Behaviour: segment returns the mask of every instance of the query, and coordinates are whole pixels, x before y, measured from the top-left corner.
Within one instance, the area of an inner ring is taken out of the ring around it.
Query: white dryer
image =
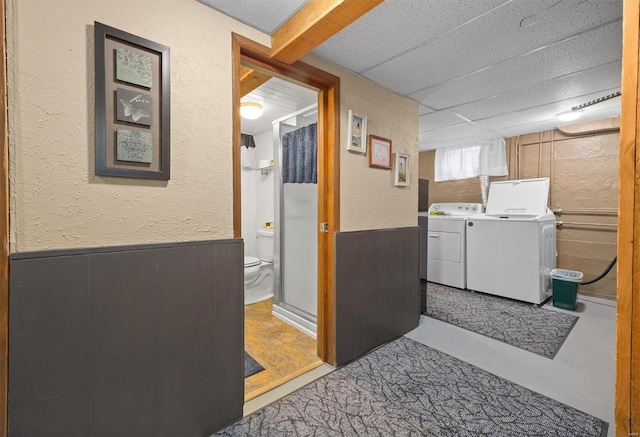
[[[467,284],[466,273],[466,228],[466,218],[483,211],[482,204],[472,203],[433,203],[428,211],[427,254],[427,281],[434,282],[458,288],[465,289]]]
[[[556,256],[556,229],[555,216],[547,206],[549,182],[547,178],[497,182],[491,182],[486,213],[469,217],[467,224],[467,287],[473,290],[537,304],[544,302],[552,293],[550,271],[555,268]]]

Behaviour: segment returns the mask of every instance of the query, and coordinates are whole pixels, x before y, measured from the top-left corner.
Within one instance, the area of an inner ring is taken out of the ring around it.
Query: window
[[[464,144],[436,149],[435,160],[435,181],[438,182],[442,181],[464,179],[479,176],[502,176],[508,174],[506,161],[505,142],[503,138],[482,141],[476,143]]]

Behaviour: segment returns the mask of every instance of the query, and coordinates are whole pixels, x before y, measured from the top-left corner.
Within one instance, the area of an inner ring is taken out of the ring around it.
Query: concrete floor
[[[580,317],[555,358],[551,360],[492,339],[422,315],[419,327],[408,333],[407,337],[444,352],[490,372],[599,418],[609,422],[608,436],[614,437],[615,320],[616,314],[615,302],[591,297],[579,297],[577,312],[567,311]],[[247,415],[290,393],[335,369],[331,365],[324,365],[246,403],[243,414]],[[550,310],[565,311],[554,307],[546,305]]]

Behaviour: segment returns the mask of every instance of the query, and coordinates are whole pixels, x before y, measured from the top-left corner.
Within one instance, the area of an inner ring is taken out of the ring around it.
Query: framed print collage
[[[170,101],[169,48],[162,45],[96,22],[94,27],[95,43],[95,71],[96,175],[170,180]]]

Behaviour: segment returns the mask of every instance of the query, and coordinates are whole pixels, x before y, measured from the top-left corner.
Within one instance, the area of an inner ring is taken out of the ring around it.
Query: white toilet
[[[274,252],[274,231],[265,229],[257,229],[257,242],[258,258],[251,256],[244,256],[244,301],[245,305],[251,304],[272,298],[274,289],[274,270],[273,266]]]

